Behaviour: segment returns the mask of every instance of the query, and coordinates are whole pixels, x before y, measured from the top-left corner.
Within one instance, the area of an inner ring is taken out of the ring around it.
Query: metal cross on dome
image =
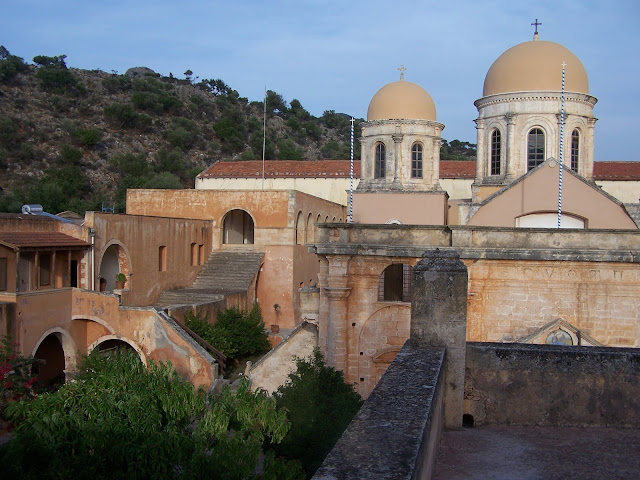
[[[405,65],[401,65],[398,69],[400,72],[400,80],[403,80],[404,78],[404,71],[407,69],[403,66]]]
[[[532,26],[535,26],[535,30],[534,35],[537,35],[538,33],[538,26],[542,25],[542,22],[538,22],[538,19],[536,18],[534,23],[531,23]]]

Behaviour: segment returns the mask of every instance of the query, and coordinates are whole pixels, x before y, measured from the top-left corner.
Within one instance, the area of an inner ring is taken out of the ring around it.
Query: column
[[[397,133],[391,136],[394,142],[394,174],[393,183],[400,186],[400,166],[402,162],[402,145],[403,135],[398,133],[399,128],[397,127]]]
[[[462,424],[466,352],[467,298],[468,275],[466,266],[460,261],[459,254],[454,250],[444,250],[436,249],[425,252],[422,259],[413,269],[411,328],[410,336],[412,343],[421,346],[445,347],[444,424],[445,428],[460,428]]]
[[[579,167],[581,174],[586,180],[591,181],[593,180],[594,159],[594,149],[595,127],[597,120],[594,116],[587,120],[587,131],[585,137],[585,144],[582,148],[583,157],[579,161],[584,165]]]
[[[505,179],[514,180],[518,175],[516,171],[516,160],[515,123],[516,115],[512,113],[509,113],[505,115],[507,123],[507,137],[506,144],[507,148],[506,155],[506,175]],[[526,173],[526,167],[524,171]]]
[[[485,166],[486,160],[485,148],[484,119],[480,118],[475,120],[477,132],[477,148],[476,171],[476,175],[475,184],[481,184],[483,180],[484,174],[486,170]]]
[[[347,300],[351,290],[347,285],[347,268],[350,256],[336,255],[328,255],[328,272],[326,285],[324,292],[328,300],[327,350],[327,365],[347,373],[348,321],[348,304]]]

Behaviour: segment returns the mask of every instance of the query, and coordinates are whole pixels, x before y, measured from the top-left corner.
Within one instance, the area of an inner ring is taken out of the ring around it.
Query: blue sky
[[[365,118],[369,100],[381,86],[399,78],[398,66],[406,66],[405,78],[424,87],[435,100],[439,120],[446,125],[442,137],[475,142],[474,118],[478,115],[472,102],[481,97],[484,78],[493,61],[509,47],[532,38],[533,28],[530,23],[539,18],[541,39],[562,43],[581,59],[589,75],[591,94],[600,99],[596,107],[596,160],[640,160],[640,151],[631,148],[640,122],[640,96],[636,91],[640,82],[640,2],[634,0],[455,1],[311,0],[136,0],[9,0],[2,5],[0,20],[0,43],[29,62],[37,54],[52,55],[66,54],[69,67],[122,72],[133,66],[146,66],[162,74],[180,76],[189,68],[200,78],[220,78],[250,100],[261,100],[265,86],[280,93],[287,101],[297,98],[307,110],[317,116],[330,109]]]

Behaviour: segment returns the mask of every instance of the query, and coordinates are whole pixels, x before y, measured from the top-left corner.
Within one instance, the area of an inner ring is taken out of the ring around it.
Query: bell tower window
[[[579,131],[577,130],[573,130],[571,138],[571,162],[570,167],[574,172],[578,172],[579,162],[579,142],[580,140],[579,135]]]
[[[422,172],[423,160],[423,148],[421,144],[415,143],[412,147],[411,156],[412,160],[411,171],[411,178],[422,178],[423,174]]]
[[[501,175],[501,136],[500,131],[496,129],[492,132],[491,136],[490,171],[490,175]]]
[[[538,165],[544,162],[545,152],[545,136],[543,131],[538,128],[533,128],[528,135],[528,148],[527,153],[528,167],[528,171],[534,168]]]
[[[385,169],[386,163],[386,151],[384,143],[377,143],[375,147],[375,159],[374,174],[374,178],[384,178],[386,175]]]

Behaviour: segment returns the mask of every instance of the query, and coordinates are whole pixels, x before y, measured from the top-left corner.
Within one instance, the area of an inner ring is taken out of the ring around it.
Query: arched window
[[[423,148],[421,144],[415,143],[412,147],[411,156],[412,160],[411,169],[411,178],[422,178],[423,174],[422,172],[423,162]]]
[[[501,175],[501,135],[499,130],[495,129],[491,135],[490,167],[490,175]]]
[[[531,170],[544,161],[545,153],[545,139],[544,132],[538,128],[533,128],[528,135],[528,148],[527,152],[528,166],[528,170]]]
[[[304,239],[305,229],[303,215],[301,210],[297,215],[295,229],[295,243],[298,245],[304,245]]]
[[[309,243],[313,242],[315,238],[314,231],[314,225],[312,213],[309,213],[309,214],[307,218],[305,243]]]
[[[375,157],[374,178],[384,178],[386,175],[385,169],[386,163],[386,151],[384,143],[377,143],[375,147]]]
[[[412,267],[407,264],[392,264],[385,268],[380,276],[378,298],[379,301],[386,301],[411,302],[411,287]]]
[[[223,244],[254,244],[254,223],[252,218],[245,210],[236,209],[228,212],[225,217],[223,223]]]
[[[570,167],[574,172],[578,172],[579,162],[579,132],[576,128],[572,133],[571,140],[571,162]]]

